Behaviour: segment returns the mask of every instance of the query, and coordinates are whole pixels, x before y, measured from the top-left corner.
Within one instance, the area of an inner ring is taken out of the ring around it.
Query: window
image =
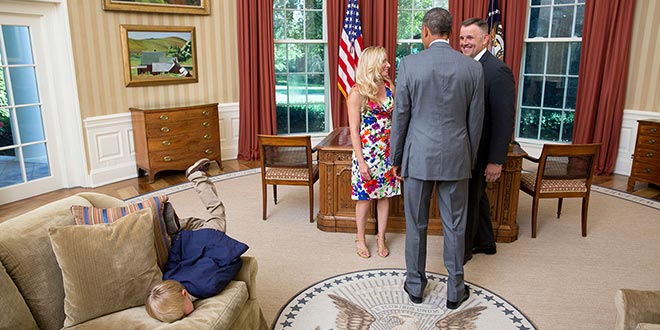
[[[416,53],[424,49],[421,40],[421,28],[423,16],[427,10],[436,7],[440,7],[448,9],[448,0],[399,0],[398,5],[397,39],[396,60],[396,66],[398,69],[398,64],[401,58],[408,55]]]
[[[329,106],[327,64],[325,60],[327,56],[327,44],[325,30],[323,0],[275,0],[273,8],[274,28],[276,96],[277,126],[277,134],[326,132],[329,119]]]
[[[522,65],[522,83],[519,89],[519,108],[517,122],[517,137],[541,140],[571,142],[572,136],[577,89],[585,0],[531,0],[528,16],[529,20]]]

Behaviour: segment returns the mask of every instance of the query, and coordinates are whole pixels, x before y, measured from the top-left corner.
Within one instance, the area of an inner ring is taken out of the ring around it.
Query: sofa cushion
[[[0,223],[0,261],[21,293],[37,324],[41,330],[61,329],[65,318],[63,306],[64,294],[61,272],[59,268],[48,237],[47,228],[54,226],[75,224],[70,212],[71,204],[91,205],[87,199],[77,196],[72,196],[43,206],[32,211]]]
[[[180,320],[172,323],[164,323],[150,317],[143,306],[131,308],[97,318],[66,329],[71,330],[113,330],[117,328],[117,324],[130,324],[132,329],[151,329],[166,330],[189,329],[237,329],[232,328],[244,308],[248,298],[247,288],[245,282],[231,281],[220,294],[203,300],[198,300],[194,303],[195,309],[192,313]]]
[[[171,241],[163,215],[164,206],[168,199],[166,195],[158,195],[138,202],[121,207],[105,208],[99,208],[87,206],[73,205],[71,209],[75,222],[80,225],[100,224],[104,224],[112,223],[129,214],[150,207],[153,211],[153,221],[154,243],[159,267],[163,267],[167,261],[169,249],[171,245]]]
[[[89,226],[74,225],[48,228],[49,233],[56,259],[61,268],[65,294],[64,309],[66,316],[64,326],[70,326],[110,313],[136,306],[143,305],[150,288],[161,280],[162,274],[156,263],[156,256],[153,247],[153,216],[151,208],[146,208],[118,220],[113,223]]]
[[[0,295],[0,323],[0,329],[38,329],[36,322],[32,316],[23,298],[3,266],[0,262],[0,287],[2,291]]]

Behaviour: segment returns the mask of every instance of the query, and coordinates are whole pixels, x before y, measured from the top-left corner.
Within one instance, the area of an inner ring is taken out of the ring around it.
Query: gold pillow
[[[111,224],[81,226],[77,225],[54,227],[48,229],[54,253],[62,273],[65,294],[64,309],[66,316],[64,326],[69,327],[106,314],[137,306],[143,305],[151,287],[162,280],[162,274],[156,262],[153,231],[152,210],[148,208],[128,215]]]

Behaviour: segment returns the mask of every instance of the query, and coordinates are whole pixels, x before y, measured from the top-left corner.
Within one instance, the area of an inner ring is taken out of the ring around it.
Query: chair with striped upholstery
[[[589,198],[595,165],[600,150],[601,144],[545,144],[539,159],[529,156],[524,158],[538,164],[537,172],[521,173],[521,190],[533,197],[532,212],[532,238],[536,238],[538,204],[541,198],[558,198],[557,218],[560,217],[563,199],[573,197],[582,198],[582,212],[581,216],[582,236],[587,237],[587,217]]]
[[[318,164],[314,163],[312,159],[312,155],[315,150],[311,145],[311,136],[284,136],[258,135],[261,164],[262,188],[262,200],[263,220],[267,220],[267,185],[273,185],[273,195],[274,203],[277,204],[277,185],[293,185],[308,186],[309,192],[309,208],[310,222],[314,221],[313,213],[314,191],[313,185],[319,179],[319,173]]]

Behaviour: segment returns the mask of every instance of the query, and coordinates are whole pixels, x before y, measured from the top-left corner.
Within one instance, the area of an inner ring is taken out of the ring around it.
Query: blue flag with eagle
[[[491,43],[490,50],[492,54],[504,62],[504,44],[502,20],[501,12],[499,7],[498,0],[488,0],[489,4],[487,16],[487,21],[491,37]]]

